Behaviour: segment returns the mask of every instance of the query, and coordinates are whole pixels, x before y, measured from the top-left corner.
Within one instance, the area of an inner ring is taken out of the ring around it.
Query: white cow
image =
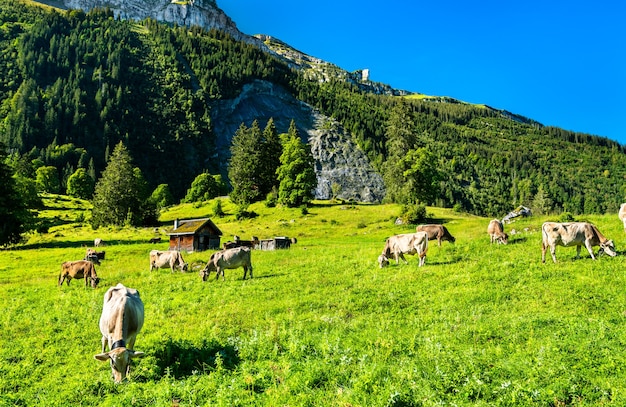
[[[169,267],[173,273],[176,266],[182,270],[180,271],[186,271],[188,266],[184,261],[181,253],[177,251],[167,251],[152,250],[150,253],[150,272],[154,269],[163,268]]]
[[[502,223],[499,219],[494,219],[490,221],[488,226],[487,231],[491,239],[491,243],[497,242],[499,244],[508,244],[508,235],[504,232],[504,228]]]
[[[623,222],[625,232],[626,230],[626,203],[622,203],[620,206],[619,212],[618,215],[619,219]]]
[[[123,286],[120,282],[117,286],[109,288],[105,294],[103,308],[99,323],[99,327],[102,334],[102,353],[93,356],[100,361],[110,361],[114,381],[119,384],[127,375],[130,368],[130,359],[144,357],[144,352],[133,350],[137,334],[141,331],[144,321],[144,307],[137,290]],[[110,350],[105,353],[107,343]]]
[[[417,233],[402,234],[389,237],[386,241],[382,254],[379,256],[378,261],[381,269],[389,264],[389,260],[393,255],[398,265],[400,257],[406,265],[408,263],[403,254],[415,255],[417,253],[420,259],[418,266],[424,266],[428,247],[428,234],[425,232],[415,232]]]
[[[250,278],[253,278],[253,268],[251,262],[251,249],[247,247],[238,247],[224,250],[212,254],[204,269],[200,272],[203,281],[206,281],[211,271],[216,270],[216,280],[222,275],[223,280],[225,280],[224,271],[226,269],[235,269],[241,267],[244,269],[244,280],[245,280],[248,270],[250,271]]]
[[[585,222],[558,223],[550,222],[545,222],[542,226],[542,262],[545,262],[545,252],[549,246],[554,263],[556,263],[555,249],[557,245],[568,247],[573,246],[577,246],[577,256],[579,259],[582,244],[586,247],[592,259],[596,260],[593,251],[593,246],[600,246],[599,253],[604,252],[613,257],[616,253],[613,241],[605,238],[599,231],[596,226]]]

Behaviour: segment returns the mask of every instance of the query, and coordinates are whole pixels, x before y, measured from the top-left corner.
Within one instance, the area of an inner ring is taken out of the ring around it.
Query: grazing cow
[[[592,259],[596,259],[593,253],[593,246],[600,246],[599,253],[604,252],[613,258],[617,254],[612,240],[606,239],[600,232],[595,225],[584,222],[558,223],[552,222],[545,222],[542,226],[542,262],[545,262],[545,254],[548,247],[550,248],[550,253],[555,264],[556,262],[555,250],[557,245],[566,247],[573,246],[577,246],[577,258],[580,258],[581,245],[585,245]]]
[[[619,212],[618,215],[619,219],[623,222],[625,232],[626,230],[626,203],[622,203],[620,206]]]
[[[413,255],[417,253],[420,259],[418,266],[424,266],[428,247],[428,234],[425,232],[415,232],[417,233],[402,234],[389,237],[386,241],[386,243],[382,253],[378,259],[380,268],[387,266],[392,255],[395,259],[398,265],[400,257],[406,265],[408,263],[403,254]]]
[[[243,280],[245,280],[248,270],[250,271],[250,278],[253,278],[253,268],[251,262],[251,249],[247,247],[235,247],[237,248],[226,249],[212,254],[204,269],[200,273],[203,281],[206,281],[211,271],[216,270],[216,280],[222,275],[223,280],[225,280],[224,271],[226,269],[235,269],[243,266],[244,272]]]
[[[67,280],[67,285],[69,285],[72,278],[84,278],[86,287],[91,283],[92,288],[96,288],[100,280],[96,273],[94,265],[91,261],[83,260],[76,261],[67,261],[62,263],[61,272],[58,279],[58,285],[62,286],[63,282]]]
[[[420,231],[428,233],[428,239],[431,240],[437,239],[439,248],[443,241],[448,241],[454,244],[455,239],[449,232],[446,227],[442,225],[432,224],[425,225],[419,225],[415,228],[418,233]]]
[[[106,252],[104,251],[97,251],[93,249],[89,248],[86,250],[86,254],[85,258],[87,261],[87,257],[94,256],[96,256],[98,260],[104,260]]]
[[[143,325],[144,319],[144,306],[137,289],[128,288],[120,283],[113,287],[109,288],[105,294],[103,308],[99,323],[99,327],[102,334],[102,353],[94,355],[97,360],[110,362],[114,383],[120,383],[128,375],[131,359],[145,356],[143,352],[134,350],[135,340]],[[105,353],[107,343],[110,350]]]
[[[104,243],[102,239],[101,238],[98,238],[94,239],[94,247],[97,247],[104,246]]]
[[[154,244],[162,242],[161,241],[161,237],[154,237],[150,239],[149,242],[150,243]]]
[[[99,260],[97,255],[93,253],[89,253],[85,256],[84,260],[89,261],[97,265],[99,265],[101,264]]]
[[[258,237],[253,236],[251,240],[242,240],[237,237],[239,236],[235,236],[235,238],[237,238],[234,242],[232,241],[225,242],[223,245],[223,250],[239,247],[248,247],[252,249],[256,248],[259,246],[260,242],[258,238]]]
[[[504,228],[502,222],[497,219],[492,219],[488,226],[487,231],[490,236],[492,245],[495,241],[499,244],[508,244],[508,235],[504,232]]]
[[[150,272],[154,269],[170,267],[173,273],[175,267],[179,267],[183,271],[187,271],[188,264],[184,262],[183,258],[181,253],[177,251],[167,251],[152,250],[150,253]]]

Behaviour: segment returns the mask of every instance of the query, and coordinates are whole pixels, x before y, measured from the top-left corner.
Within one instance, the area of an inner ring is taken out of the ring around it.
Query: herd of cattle
[[[577,246],[577,257],[580,257],[581,248],[584,244],[592,259],[597,259],[593,252],[593,247],[599,246],[598,254],[605,253],[612,257],[617,255],[613,241],[606,238],[595,225],[585,222],[570,222],[566,223],[546,222],[541,226],[542,236],[542,262],[545,262],[546,251],[549,249],[554,263],[556,263],[556,246],[562,246],[566,247]],[[424,265],[428,248],[428,241],[437,239],[439,247],[442,241],[449,241],[454,243],[455,239],[443,225],[418,225],[415,233],[395,235],[388,238],[381,254],[378,258],[379,268],[389,266],[389,260],[393,258],[398,265],[400,258],[407,264],[404,254],[413,255],[417,254],[419,258],[418,267]],[[487,229],[491,243],[508,244],[508,234],[504,232],[504,223],[496,218],[489,222]],[[618,217],[623,223],[626,232],[626,202],[620,206]]]
[[[144,307],[138,291],[120,283],[106,291],[99,326],[102,336],[102,352],[94,356],[97,360],[110,362],[113,378],[116,383],[120,382],[128,375],[131,359],[144,356],[144,352],[134,350],[135,340],[144,323]],[[594,224],[583,222],[573,222],[567,223],[545,222],[542,226],[542,262],[545,262],[545,252],[549,248],[553,260],[556,264],[555,249],[557,245],[564,246],[576,246],[578,258],[583,244],[594,261],[593,246],[600,246],[599,253],[603,252],[611,256],[617,256],[613,242],[605,238]],[[389,264],[389,260],[393,258],[398,265],[400,258],[407,264],[404,254],[419,256],[419,267],[425,264],[429,240],[437,240],[439,247],[444,240],[454,243],[455,239],[443,225],[418,225],[415,233],[400,234],[389,237],[378,260],[381,269]],[[213,253],[199,274],[205,282],[211,271],[216,271],[216,279],[225,279],[224,270],[242,267],[246,278],[248,270],[252,279],[251,247],[240,246],[229,248]],[[84,260],[63,262],[58,281],[60,287],[65,280],[69,286],[71,278],[84,278],[86,286],[97,287],[99,280],[94,265],[104,258],[105,252],[88,249]],[[150,261],[150,271],[161,268],[170,268],[173,273],[176,267],[185,272],[189,268],[180,252],[152,250],[149,255]],[[508,237],[500,220],[494,219],[488,224],[487,231],[490,237],[491,243],[508,244]],[[626,232],[626,203],[620,207],[619,217]],[[96,239],[94,246],[102,246],[102,240]],[[108,344],[109,351],[105,352]]]

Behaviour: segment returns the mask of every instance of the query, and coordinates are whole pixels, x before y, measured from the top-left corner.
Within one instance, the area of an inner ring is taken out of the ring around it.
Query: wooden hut
[[[189,252],[198,251],[202,251],[210,249],[219,249],[222,231],[208,218],[199,219],[175,220],[173,228],[167,233],[169,237],[169,250],[185,251]]]

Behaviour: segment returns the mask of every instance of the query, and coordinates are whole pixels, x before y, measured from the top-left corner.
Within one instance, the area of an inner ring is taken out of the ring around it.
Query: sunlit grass
[[[530,217],[506,226],[507,233],[515,229],[508,245],[491,245],[486,230],[489,219],[455,213],[447,209],[427,208],[434,218],[444,223],[457,240],[456,244],[431,242],[425,267],[418,268],[416,259],[408,255],[409,264],[379,269],[376,260],[388,235],[410,231],[413,227],[393,224],[400,208],[395,205],[355,205],[318,202],[307,210],[250,206],[259,217],[236,222],[232,205],[224,198],[225,218],[212,217],[212,201],[202,205],[178,205],[163,212],[158,230],[163,237],[175,219],[211,217],[229,241],[235,233],[243,238],[285,236],[299,239],[288,251],[253,251],[254,279],[242,280],[243,270],[226,270],[226,280],[202,282],[197,272],[149,271],[148,251],[167,248],[166,240],[156,246],[147,242],[156,232],[151,228],[105,228],[97,230],[71,223],[60,225],[46,234],[34,234],[21,249],[0,251],[0,295],[4,302],[0,323],[0,405],[284,405],[427,405],[623,405],[626,385],[624,352],[626,301],[623,251],[626,237],[616,215],[585,217],[616,242],[620,256],[575,259],[575,248],[557,248],[558,264],[542,264],[539,227],[546,217]],[[92,358],[101,349],[98,322],[105,288],[120,282],[138,289],[145,304],[146,322],[135,347],[148,355],[132,366],[130,383],[114,386],[108,365]],[[60,288],[55,285],[61,262],[82,257],[95,236],[105,240],[106,259],[97,269],[103,285],[96,290],[84,288],[81,280]],[[183,253],[187,262],[203,264],[211,252]],[[74,218],[80,209],[68,208],[67,218]]]

